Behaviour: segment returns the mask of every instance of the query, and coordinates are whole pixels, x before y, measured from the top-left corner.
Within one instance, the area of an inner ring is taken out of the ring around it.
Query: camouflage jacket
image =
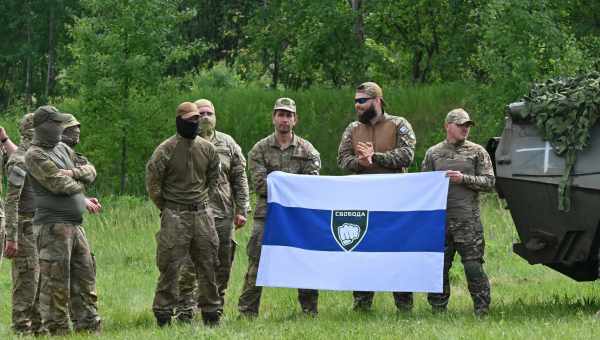
[[[406,119],[384,113],[382,117],[374,126],[368,125],[355,121],[349,124],[343,133],[338,150],[337,163],[339,168],[354,173],[377,173],[406,172],[413,160],[416,141],[416,137],[410,124]],[[369,136],[359,141],[365,141],[373,143],[375,151],[372,159],[373,163],[371,167],[367,168],[360,165],[355,150],[355,146],[358,142],[356,134],[359,130],[364,130]],[[395,130],[390,130],[386,127],[395,127]],[[385,132],[385,136],[377,135]],[[378,146],[379,139],[383,140]],[[390,137],[394,140],[389,141]]]
[[[146,165],[146,188],[150,198],[161,211],[166,201],[183,205],[208,204],[209,197],[215,195],[219,174],[220,161],[214,146],[209,142],[199,137],[188,139],[175,135],[166,140],[157,147]]]
[[[321,167],[320,156],[317,150],[306,140],[294,134],[292,141],[286,149],[281,150],[280,146],[276,139],[275,134],[271,135],[261,140],[255,144],[249,153],[249,170],[252,181],[253,189],[257,195],[257,201],[255,209],[254,216],[261,218],[265,216],[266,212],[267,182],[267,175],[274,171],[280,171],[297,174],[318,175]]]
[[[210,196],[210,206],[213,212],[214,217],[221,218],[227,218],[239,214],[245,216],[247,215],[249,204],[249,192],[247,176],[245,171],[246,165],[246,160],[240,147],[231,136],[216,130],[210,141],[215,147],[221,164],[217,189],[214,196]]]
[[[7,191],[5,207],[6,212],[7,240],[14,241],[18,241],[18,229],[19,213],[34,213],[33,191],[30,184],[27,179],[27,175],[25,161],[25,156],[26,150],[20,145],[9,159],[7,167],[8,181]]]
[[[461,171],[463,174],[463,179],[461,183],[456,184],[450,183],[448,195],[447,214],[449,218],[479,218],[479,192],[493,190],[495,181],[491,160],[487,152],[484,148],[477,144],[467,141],[455,144],[444,141],[428,149],[422,164],[422,171],[441,171],[450,170]]]

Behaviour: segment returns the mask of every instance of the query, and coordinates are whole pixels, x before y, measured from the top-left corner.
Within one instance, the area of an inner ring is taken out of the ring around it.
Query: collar
[[[276,133],[273,133],[270,137],[269,144],[272,148],[273,147],[280,149],[280,145],[276,138]],[[292,131],[292,139],[288,147],[297,147],[298,145],[298,137]]]

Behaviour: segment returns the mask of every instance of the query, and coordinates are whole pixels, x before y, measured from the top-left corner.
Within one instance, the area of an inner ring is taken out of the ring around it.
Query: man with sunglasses
[[[404,118],[391,115],[385,112],[385,103],[381,87],[373,82],[366,82],[356,87],[355,98],[355,108],[358,120],[349,124],[343,134],[338,151],[337,163],[340,168],[355,174],[405,173],[413,160],[416,141],[415,135],[409,122]],[[355,291],[353,309],[366,311],[371,308],[375,292]],[[413,304],[412,293],[393,292],[396,308],[403,311],[411,311]]]
[[[443,293],[428,293],[428,300],[434,312],[445,312],[450,296],[450,286],[448,276],[456,251],[460,254],[476,315],[481,316],[488,314],[490,302],[490,287],[489,280],[483,268],[484,242],[483,227],[480,220],[479,203],[479,192],[490,191],[494,189],[495,179],[492,164],[487,151],[479,145],[467,140],[470,129],[474,124],[465,110],[459,108],[451,111],[447,114],[444,126],[447,136],[445,140],[428,149],[422,164],[422,171],[447,171],[447,175],[450,179],[450,185],[447,198],[445,251],[443,281]]]
[[[249,204],[249,193],[247,177],[245,171],[246,161],[240,147],[232,137],[222,132],[215,130],[216,124],[216,113],[213,103],[206,99],[201,99],[194,102],[199,112],[199,122],[198,135],[214,145],[220,160],[219,181],[215,192],[210,198],[210,207],[212,211],[219,240],[219,249],[218,253],[219,263],[216,269],[216,275],[220,301],[219,313],[223,312],[225,292],[227,288],[235,251],[234,230],[243,227],[246,221]],[[192,320],[194,307],[205,298],[201,294],[195,298],[196,276],[193,269],[193,265],[190,260],[183,268],[179,282],[180,288],[180,300],[178,304],[177,319],[186,323]]]
[[[291,98],[279,98],[275,103],[272,115],[272,121],[276,131],[255,144],[249,153],[249,168],[254,190],[257,195],[252,234],[247,246],[248,262],[248,268],[238,306],[240,314],[247,317],[254,317],[258,315],[262,290],[262,286],[256,286],[256,282],[267,207],[267,175],[274,171],[281,171],[289,173],[311,175],[318,175],[321,167],[319,152],[308,141],[296,135],[292,130],[297,123],[296,104]],[[303,312],[309,315],[317,315],[318,290],[310,289],[298,289],[298,298]]]

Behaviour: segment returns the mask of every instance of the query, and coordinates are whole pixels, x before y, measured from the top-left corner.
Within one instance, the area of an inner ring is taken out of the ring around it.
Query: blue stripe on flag
[[[352,252],[444,252],[444,231],[446,214],[445,210],[393,212],[370,211],[367,232],[364,238]],[[287,246],[309,250],[332,251],[344,251],[337,243],[331,231],[331,210],[323,210],[287,207],[272,202],[268,204],[268,210],[263,245]],[[306,232],[307,228],[311,232]]]

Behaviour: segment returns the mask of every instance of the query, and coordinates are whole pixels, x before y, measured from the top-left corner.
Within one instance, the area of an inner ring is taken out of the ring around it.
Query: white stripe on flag
[[[263,246],[258,272],[257,285],[264,286],[337,290],[382,291],[423,292],[442,292],[442,276],[444,253],[432,252],[340,252],[314,251],[282,246]]]
[[[341,209],[351,209],[381,211],[405,211],[442,210],[446,209],[446,200],[449,182],[444,172],[432,172],[401,174],[360,175],[342,176],[315,176],[290,174],[277,171],[270,174],[267,179],[268,189],[268,202],[278,203],[284,206],[326,210]]]

